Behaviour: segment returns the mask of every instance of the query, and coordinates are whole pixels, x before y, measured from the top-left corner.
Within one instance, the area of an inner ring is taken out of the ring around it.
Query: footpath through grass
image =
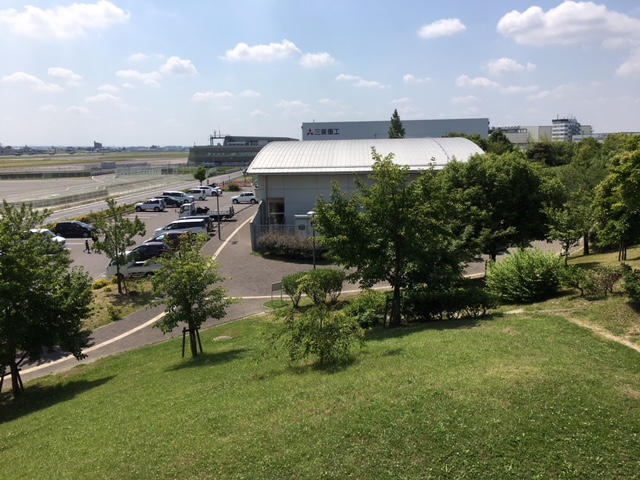
[[[180,341],[172,341],[78,367],[65,375],[29,382],[22,401],[0,403],[0,479],[99,479],[429,479],[640,478],[640,354],[613,342],[605,341],[555,315],[526,314],[498,316],[480,321],[452,321],[370,334],[366,347],[349,366],[322,371],[311,367],[287,368],[283,359],[262,356],[264,335],[272,326],[266,318],[242,321],[202,332],[205,354],[194,360],[180,359]],[[227,334],[231,340],[213,340]]]

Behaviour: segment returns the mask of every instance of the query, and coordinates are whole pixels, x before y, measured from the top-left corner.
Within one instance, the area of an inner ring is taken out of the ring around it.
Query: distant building
[[[387,139],[390,126],[390,119],[383,121],[320,122],[302,123],[302,141],[333,140],[380,139]],[[405,138],[440,138],[452,133],[462,133],[468,135],[478,134],[483,138],[487,138],[489,131],[489,118],[472,118],[470,119],[447,119],[425,120],[401,120],[405,131]]]
[[[593,128],[589,125],[582,125],[574,118],[558,118],[552,121],[552,125],[544,126],[517,126],[493,127],[490,132],[501,131],[513,144],[518,146],[523,149],[526,149],[530,143],[546,141],[573,141],[574,137],[582,135],[591,135]]]
[[[188,161],[190,165],[202,165],[207,167],[230,166],[235,166],[246,167],[250,164],[261,149],[268,144],[275,141],[298,141],[297,139],[282,137],[225,136],[210,135],[209,145],[205,146],[194,146],[189,149],[189,159]]]

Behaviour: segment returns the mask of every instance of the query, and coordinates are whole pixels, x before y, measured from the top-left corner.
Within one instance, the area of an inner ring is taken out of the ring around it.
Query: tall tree
[[[161,258],[159,262],[163,265],[152,278],[154,291],[161,299],[156,303],[165,305],[165,315],[156,326],[163,332],[170,332],[182,322],[186,323],[190,341],[190,349],[193,357],[198,356],[199,327],[209,318],[219,319],[223,318],[226,312],[226,307],[234,302],[227,295],[225,288],[221,285],[216,285],[225,279],[219,275],[219,267],[216,261],[211,257],[203,258],[200,253],[200,248],[204,240],[197,239],[194,243],[186,241],[182,241],[175,255]]]
[[[111,198],[107,200],[108,208],[95,222],[95,226],[99,229],[104,236],[102,241],[96,242],[96,247],[105,253],[116,264],[116,276],[118,284],[118,290],[119,294],[123,294],[124,277],[120,273],[120,267],[126,264],[125,253],[128,247],[132,246],[136,243],[134,239],[137,235],[145,235],[146,229],[144,222],[136,216],[132,220],[124,216],[127,212],[124,206],[118,206],[115,199]]]
[[[206,180],[207,176],[207,171],[206,167],[202,166],[199,166],[193,174],[194,178],[200,182],[200,186]]]
[[[419,180],[410,180],[409,168],[393,164],[393,153],[383,157],[372,148],[373,170],[368,181],[358,177],[354,178],[357,189],[350,198],[335,183],[329,200],[318,198],[315,219],[317,229],[321,235],[320,240],[337,262],[347,268],[356,269],[348,278],[366,288],[387,280],[393,290],[391,325],[398,326],[401,322],[401,289],[421,283],[429,286],[460,275],[461,268],[448,226],[450,202],[443,201],[435,189],[435,172],[431,170],[423,174]],[[425,201],[426,194],[431,195],[430,201]]]
[[[487,140],[487,148],[485,151],[488,153],[493,153],[499,155],[505,154],[510,152],[514,150],[514,145],[501,130],[494,130],[489,136]]]
[[[456,228],[464,237],[470,248],[488,255],[494,260],[501,249],[508,246],[526,246],[530,241],[545,238],[546,226],[546,219],[542,210],[546,199],[543,183],[543,178],[537,167],[526,160],[521,152],[517,151],[501,155],[492,154],[476,155],[467,162],[450,162],[439,174],[443,187],[450,192],[454,203],[462,207],[460,210],[462,217],[451,219],[452,223],[457,223]]]
[[[388,138],[405,138],[406,133],[396,108],[393,113],[391,119],[391,123],[388,134]]]
[[[43,236],[30,234],[30,229],[39,227],[48,216],[48,212],[36,212],[30,205],[12,206],[5,201],[0,211],[0,373],[8,367],[11,374],[13,396],[18,397],[24,391],[20,376],[20,363],[27,358],[33,361],[40,359],[44,352],[58,348],[80,359],[86,356],[81,352],[88,344],[89,331],[83,328],[83,320],[90,315],[92,298],[91,279],[83,270],[69,269],[72,262],[68,250]]]

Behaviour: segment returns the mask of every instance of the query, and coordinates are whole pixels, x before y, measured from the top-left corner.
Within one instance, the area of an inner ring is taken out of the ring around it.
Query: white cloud
[[[312,112],[307,104],[301,101],[291,101],[281,100],[275,105],[283,110],[283,115],[294,115],[298,116],[311,114]]]
[[[65,80],[66,80],[69,85],[79,85],[83,78],[80,74],[75,74],[72,70],[60,67],[52,67],[48,69],[48,74],[51,76]]]
[[[336,77],[336,81],[349,81],[353,82],[352,86],[360,88],[384,88],[384,85],[376,81],[370,81],[363,79],[360,77],[348,74],[341,74]]]
[[[461,75],[456,81],[456,85],[460,87],[487,87],[492,88],[499,87],[499,84],[491,80],[484,77],[480,77],[472,78],[466,75]]]
[[[128,61],[133,62],[138,62],[143,61],[148,59],[150,57],[146,54],[142,53],[134,53],[136,54],[131,54],[127,59]]]
[[[218,92],[208,91],[210,92],[198,92],[194,94],[192,98],[194,102],[211,103],[216,102],[220,100],[224,100],[229,99],[234,97],[234,95],[228,91]]]
[[[90,117],[92,116],[91,112],[88,108],[81,106],[72,106],[65,109],[65,113],[75,116],[82,117]]]
[[[310,54],[310,53],[303,55],[300,61],[301,65],[306,68],[315,68],[324,67],[335,64],[335,59],[331,57],[329,53],[324,52],[322,53]]]
[[[230,61],[250,61],[267,62],[289,58],[292,55],[300,52],[300,49],[293,43],[285,39],[280,43],[271,43],[268,45],[262,45],[250,46],[245,43],[239,43],[232,49],[226,52],[222,59]]]
[[[431,80],[429,77],[419,78],[411,74],[405,74],[403,77],[403,81],[404,83],[413,84],[421,84],[429,82]]]
[[[319,100],[318,99],[318,103],[322,105],[337,106],[339,105],[339,102],[335,100],[328,98],[324,98]]]
[[[90,103],[94,103],[111,102],[118,103],[120,100],[120,98],[116,96],[106,93],[102,93],[97,95],[88,97],[85,98],[85,101]]]
[[[79,3],[74,3],[69,6],[60,6],[49,9],[43,9],[29,5],[25,6],[22,14],[14,9],[0,10],[0,22],[7,25],[12,33],[23,36],[39,39],[59,38],[64,39],[72,39],[86,35],[88,31],[104,30],[114,25],[125,23],[129,20],[130,14],[117,7],[108,0],[100,0],[95,4]]]
[[[126,79],[133,80],[137,81],[145,85],[154,87],[159,86],[159,80],[161,79],[161,75],[155,71],[146,73],[140,72],[136,70],[121,70],[116,72],[116,76]]]
[[[256,98],[261,97],[261,94],[258,92],[251,90],[245,90],[238,95],[241,97],[252,98]]]
[[[25,84],[36,91],[49,92],[57,92],[63,90],[59,85],[47,83],[35,76],[22,72],[16,72],[16,73],[6,76],[1,77],[1,81],[6,83]]]
[[[517,43],[537,46],[559,44],[579,44],[587,42],[608,42],[609,45],[622,44],[629,38],[640,39],[640,20],[628,16],[617,12],[608,10],[605,5],[598,5],[592,2],[577,2],[568,0],[563,2],[558,6],[545,12],[541,7],[534,6],[521,13],[515,10],[503,16],[498,23],[497,29],[500,34],[514,39]]]
[[[640,47],[637,47],[632,53],[629,59],[622,64],[616,71],[618,75],[626,77],[640,77]]]
[[[508,58],[501,58],[496,60],[492,60],[488,62],[487,67],[490,73],[494,75],[501,75],[505,73],[528,71],[534,70],[536,67],[534,64],[530,63],[523,65],[512,59]]]
[[[184,60],[172,55],[160,69],[161,73],[167,74],[187,76],[195,76],[197,72],[195,67],[190,60]]]
[[[262,111],[258,109],[251,111],[249,115],[249,116],[253,118],[261,118],[269,116],[269,115]]]
[[[404,98],[395,99],[390,102],[391,105],[403,105],[411,102],[411,99],[407,97],[402,97]]]
[[[451,101],[452,103],[457,105],[474,103],[479,101],[480,99],[477,97],[470,95],[466,96],[464,96],[454,97]]]
[[[116,92],[120,90],[115,86],[109,84],[105,84],[98,87],[97,90],[101,91],[112,92]]]
[[[445,36],[450,36],[466,30],[466,27],[459,19],[455,18],[453,19],[444,19],[438,20],[430,24],[423,26],[418,32],[418,37],[426,39],[431,38],[435,38]]]
[[[520,95],[525,94],[527,95],[532,94],[538,91],[540,87],[533,85],[529,86],[508,86],[502,89],[501,92],[506,94],[513,95]]]

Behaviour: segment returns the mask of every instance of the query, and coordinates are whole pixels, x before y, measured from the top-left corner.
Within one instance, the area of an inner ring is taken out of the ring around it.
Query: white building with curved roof
[[[337,182],[343,191],[350,193],[355,190],[354,173],[364,179],[371,172],[374,161],[372,157],[372,147],[383,157],[393,152],[395,164],[409,167],[410,172],[416,175],[433,166],[437,171],[453,160],[466,162],[472,155],[484,153],[476,144],[464,138],[453,137],[445,138],[328,140],[313,142],[272,142],[262,148],[246,171],[253,176],[256,185],[255,194],[261,202],[260,210],[255,222],[259,225],[294,225],[295,216],[314,210],[318,195],[329,198],[333,182]]]

